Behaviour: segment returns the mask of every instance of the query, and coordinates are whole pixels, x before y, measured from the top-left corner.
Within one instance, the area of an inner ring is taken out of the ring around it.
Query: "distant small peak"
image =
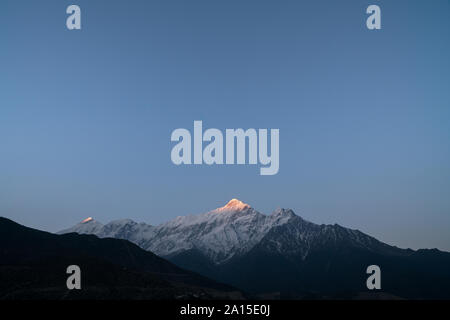
[[[272,215],[289,216],[295,216],[295,213],[290,209],[278,208],[274,211],[273,211]]]
[[[92,217],[89,217],[85,219],[80,223],[84,224],[90,222],[94,220]]]
[[[242,211],[251,208],[249,205],[237,199],[232,199],[224,206],[218,209],[218,211]]]

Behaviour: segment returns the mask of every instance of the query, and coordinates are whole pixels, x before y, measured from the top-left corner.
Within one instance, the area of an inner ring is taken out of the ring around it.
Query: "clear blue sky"
[[[336,223],[361,230],[388,243],[403,247],[435,247],[450,251],[450,4],[449,0],[417,1],[300,1],[268,0],[72,1],[41,1],[1,0],[0,8],[0,214],[32,227],[54,231],[70,226],[90,215],[103,223],[121,217],[157,224],[180,215],[204,212],[219,206],[236,197],[267,214],[278,207],[289,207],[306,219],[319,223]],[[280,172],[274,176],[259,176],[259,166],[174,166],[170,159],[170,133],[177,128],[192,128],[194,120],[202,120],[205,128],[280,128]],[[365,10],[369,4],[379,4],[382,11],[382,31],[368,31],[365,25]],[[68,4],[78,4],[82,10],[82,31],[67,31],[65,24]]]

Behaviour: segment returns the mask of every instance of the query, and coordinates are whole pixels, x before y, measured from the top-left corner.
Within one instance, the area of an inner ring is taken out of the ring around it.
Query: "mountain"
[[[366,292],[367,267],[374,264],[381,267],[383,292],[405,298],[450,298],[450,253],[433,250],[407,250],[388,245],[357,230],[348,229],[338,225],[320,225],[304,220],[289,209],[278,209],[268,216],[261,213],[235,198],[222,207],[200,215],[181,216],[161,225],[153,226],[128,220],[114,221],[104,225],[92,219],[61,232],[92,233],[100,237],[110,237],[130,240],[145,249],[151,251],[183,268],[197,272],[213,279],[233,285],[253,293],[291,298],[312,297],[343,297],[356,296]]]
[[[217,264],[223,263],[234,256],[247,252],[262,239],[265,234],[273,227],[284,224],[294,216],[293,211],[279,210],[268,216],[260,213],[237,199],[233,199],[224,206],[207,213],[198,215],[181,216],[157,227],[141,223],[137,223],[128,219],[113,221],[104,225],[92,219],[82,222],[71,228],[58,232],[61,234],[75,232],[81,234],[93,234],[104,238],[108,237],[126,239],[135,243],[141,247],[162,256],[172,256],[190,249],[196,249],[206,255],[208,259]]]
[[[101,239],[93,235],[81,235],[74,233],[62,235],[57,235],[25,227],[5,218],[0,217],[0,299],[134,299],[229,298],[242,298],[242,293],[230,286],[221,284],[190,271],[184,270],[150,252],[144,250],[127,240],[113,239]],[[68,266],[74,264],[80,266],[82,277],[82,290],[67,290],[66,285],[67,276],[66,271]],[[84,222],[86,226],[93,227],[96,223],[92,219]],[[95,230],[95,227],[86,230]]]

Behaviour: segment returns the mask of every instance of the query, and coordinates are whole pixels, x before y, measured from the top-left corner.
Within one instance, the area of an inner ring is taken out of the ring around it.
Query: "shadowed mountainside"
[[[198,298],[204,299],[221,298],[242,298],[242,294],[235,288],[214,281],[190,271],[184,270],[126,240],[114,239],[101,239],[95,236],[73,234],[57,235],[25,227],[5,218],[0,217],[0,299],[175,299]],[[66,285],[66,270],[69,265],[77,265],[81,267],[82,281],[82,290],[67,290]]]

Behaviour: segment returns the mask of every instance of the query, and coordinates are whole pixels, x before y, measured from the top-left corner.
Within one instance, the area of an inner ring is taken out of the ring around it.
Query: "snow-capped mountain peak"
[[[271,215],[276,216],[289,216],[291,217],[296,216],[292,209],[278,208],[277,209],[273,211]]]
[[[198,250],[217,264],[224,262],[232,257],[249,251],[254,245],[258,243],[271,228],[288,222],[295,214],[290,210],[280,209],[277,214],[265,215],[257,211],[247,204],[237,199],[232,199],[224,206],[202,214],[194,215],[180,216],[158,226],[154,226],[143,223],[137,223],[131,220],[127,219],[113,221],[105,225],[99,225],[93,219],[83,224],[79,224],[69,229],[62,231],[61,233],[75,232],[82,233],[92,233],[100,237],[110,237],[130,240],[145,249],[153,252],[161,256],[170,256],[190,249]],[[86,228],[94,221],[97,228]]]
[[[92,217],[89,217],[85,219],[80,223],[84,223],[82,224],[87,223],[94,220],[93,219]]]
[[[141,247],[163,257],[172,257],[184,252],[192,250],[199,252],[215,264],[221,264],[233,258],[247,253],[257,245],[285,255],[295,255],[300,254],[303,259],[308,255],[311,249],[321,244],[331,242],[336,243],[345,238],[354,245],[374,248],[378,246],[375,240],[361,233],[355,232],[349,229],[331,225],[318,225],[307,221],[298,216],[290,209],[277,209],[269,215],[262,214],[247,204],[237,199],[232,199],[224,206],[205,213],[194,215],[180,216],[165,223],[155,226],[143,223],[138,223],[128,219],[116,220],[104,225],[92,219],[87,219],[71,228],[60,232],[64,233],[75,232],[82,234],[94,234],[100,237],[108,237],[126,239],[135,243]]]
[[[215,210],[216,212],[231,211],[243,211],[251,208],[250,205],[247,204],[239,200],[234,198],[235,199],[232,199],[224,206]]]
[[[71,233],[76,232],[74,233],[85,234],[93,234],[97,235],[102,229],[103,228],[103,224],[95,220],[91,217],[88,217],[80,222],[74,226],[68,229],[58,232],[58,234]]]

